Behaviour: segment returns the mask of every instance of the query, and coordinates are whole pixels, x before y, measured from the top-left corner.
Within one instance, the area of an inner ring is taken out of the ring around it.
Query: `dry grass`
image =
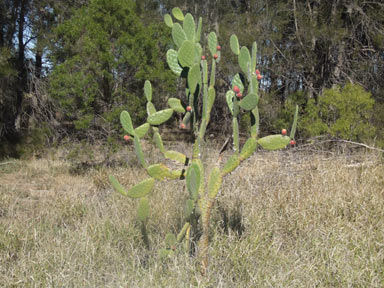
[[[329,156],[282,151],[270,153],[259,152],[225,179],[213,216],[209,274],[204,279],[196,272],[194,259],[181,253],[166,263],[157,261],[157,250],[163,247],[163,238],[167,232],[177,232],[183,223],[183,204],[187,194],[181,181],[158,183],[150,198],[152,209],[148,226],[151,244],[150,252],[143,246],[135,218],[135,202],[112,191],[107,182],[107,174],[112,173],[129,186],[145,178],[145,172],[130,165],[113,169],[102,168],[79,176],[69,174],[69,164],[55,156],[25,161],[9,160],[9,164],[0,165],[0,287],[7,287],[273,287],[384,287],[384,164],[377,154],[363,153],[348,155],[344,154]],[[207,161],[214,164],[210,153]]]

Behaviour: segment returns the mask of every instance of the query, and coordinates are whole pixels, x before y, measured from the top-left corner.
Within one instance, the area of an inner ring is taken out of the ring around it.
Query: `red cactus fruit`
[[[214,59],[217,59],[219,57],[217,56],[219,55],[215,54],[213,55]]]
[[[241,97],[243,96],[241,92],[239,92],[238,94],[237,92],[237,97],[239,98],[243,98]]]
[[[281,133],[283,136],[287,135],[287,130],[286,129],[282,129]]]
[[[128,135],[124,135],[123,139],[126,141],[129,141],[130,140],[130,136]]]
[[[192,107],[191,106],[187,106],[186,109],[189,113],[192,109]]]
[[[221,50],[221,46],[219,45],[217,45],[217,50],[220,51]]]
[[[201,56],[201,60],[205,60],[207,58],[204,56],[205,55]]]
[[[239,93],[240,91],[239,87],[235,85],[233,88],[233,90],[235,93]]]
[[[290,144],[292,147],[296,145],[296,141],[294,140],[292,140],[291,139]]]
[[[260,72],[257,68],[255,72],[257,75],[260,75]]]
[[[185,127],[186,127],[184,123],[181,123],[180,125],[180,129],[185,129]]]
[[[258,80],[260,80],[264,77],[262,75],[258,74],[257,77]]]

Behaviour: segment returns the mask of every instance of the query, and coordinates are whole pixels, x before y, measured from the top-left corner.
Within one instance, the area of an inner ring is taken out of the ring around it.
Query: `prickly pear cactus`
[[[259,145],[264,149],[269,150],[283,149],[294,139],[295,135],[298,111],[297,106],[290,136],[280,135],[270,135],[262,138],[258,138],[259,124],[259,84],[262,77],[257,67],[257,46],[255,41],[250,52],[247,47],[240,45],[236,34],[230,37],[230,48],[237,57],[240,72],[233,76],[230,87],[225,96],[228,108],[232,116],[232,125],[233,153],[222,166],[219,162],[206,176],[202,153],[205,133],[210,120],[210,116],[216,97],[215,85],[216,67],[221,58],[221,47],[218,43],[217,36],[214,31],[208,34],[205,50],[200,42],[202,27],[202,19],[200,18],[197,25],[192,15],[188,13],[184,15],[181,9],[175,7],[172,11],[173,18],[168,13],[164,17],[165,24],[171,29],[175,49],[169,49],[166,55],[168,66],[177,76],[186,79],[186,108],[178,98],[171,98],[167,101],[169,108],[157,111],[152,102],[152,87],[150,82],[146,81],[144,87],[144,94],[147,100],[147,122],[134,129],[129,112],[125,111],[121,113],[120,118],[123,129],[133,138],[135,152],[141,165],[148,173],[149,177],[128,190],[121,185],[114,176],[110,176],[110,180],[115,190],[126,196],[139,199],[137,217],[144,227],[150,213],[150,209],[148,200],[156,182],[176,179],[185,180],[189,195],[185,202],[184,211],[185,224],[177,236],[173,234],[167,234],[165,241],[165,247],[159,251],[159,257],[164,258],[172,257],[179,247],[184,247],[185,251],[189,251],[191,247],[191,241],[195,241],[197,232],[203,232],[198,242],[198,255],[204,274],[208,266],[208,254],[210,215],[221,186],[224,177],[234,170],[254,153]],[[192,159],[177,151],[167,150],[163,143],[158,126],[169,120],[175,113],[180,114],[181,119],[180,128],[190,130],[195,139],[192,145]],[[174,171],[162,163],[149,164],[145,159],[141,144],[141,140],[151,128],[155,145],[165,158],[184,165],[184,169]],[[249,113],[251,120],[251,135],[244,145],[240,148],[239,133],[239,117],[241,113]],[[142,229],[144,242],[149,245],[148,236],[145,229]],[[205,55],[202,51],[208,51],[209,56]]]

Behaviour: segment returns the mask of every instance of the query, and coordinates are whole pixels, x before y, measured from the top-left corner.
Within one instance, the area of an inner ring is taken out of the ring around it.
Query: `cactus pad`
[[[231,90],[226,93],[226,101],[228,106],[231,113],[232,115],[233,113],[233,100],[235,96],[235,93]]]
[[[238,57],[239,65],[243,72],[248,76],[250,71],[251,59],[250,53],[247,47],[243,46],[240,51],[240,53]]]
[[[146,107],[148,117],[149,116],[157,112],[155,107],[152,102],[147,102]]]
[[[145,222],[149,215],[150,205],[149,207],[149,202],[147,197],[142,197],[140,200],[137,211],[137,215],[138,219],[142,222]]]
[[[127,111],[122,111],[120,115],[120,121],[122,125],[124,130],[128,133],[133,136],[135,136],[135,130],[134,132],[132,121],[130,115]]]
[[[164,156],[168,159],[178,162],[185,165],[187,156],[179,152],[170,150],[164,153]]]
[[[173,23],[172,17],[168,14],[165,14],[164,17],[164,21],[167,26],[171,28],[172,28],[174,24]]]
[[[210,52],[212,56],[217,53],[217,37],[215,32],[210,32],[208,36],[208,47]]]
[[[183,227],[178,234],[176,240],[178,241],[176,242],[181,242],[185,236],[186,232],[190,226],[190,223],[186,222]]]
[[[168,102],[168,104],[175,112],[180,113],[185,113],[185,110],[180,101],[180,99],[174,98],[169,98],[167,102]]]
[[[244,89],[244,85],[241,79],[241,78],[240,74],[236,74],[233,79],[232,82],[232,90],[234,87],[235,86],[239,87],[241,93],[243,93]]]
[[[188,76],[188,86],[190,90],[191,93],[194,94],[196,90],[197,84],[199,84],[201,81],[200,65],[196,63],[192,67],[189,71]]]
[[[257,106],[258,102],[258,98],[256,93],[253,93],[249,94],[245,97],[239,102],[239,106],[245,110],[249,111],[253,109]]]
[[[214,199],[215,199],[221,186],[222,182],[222,176],[219,168],[218,167],[214,167],[211,172],[208,183],[208,194],[209,198]]]
[[[239,44],[237,36],[233,34],[232,36],[231,34],[230,41],[230,47],[232,51],[235,55],[239,55],[240,51],[239,48]]]
[[[177,46],[177,47],[181,47],[182,43],[186,40],[187,40],[187,37],[182,27],[179,23],[175,23],[172,28],[172,38],[174,42]]]
[[[194,64],[195,56],[196,53],[195,46],[191,41],[187,40],[185,41],[184,41],[180,48],[178,52],[178,59],[182,67],[190,67]]]
[[[240,163],[240,160],[238,154],[234,154],[229,157],[222,170],[223,175],[224,174],[227,174],[231,172],[235,169],[237,168]]]
[[[183,69],[180,66],[178,62],[178,52],[172,49],[169,49],[166,54],[167,61],[168,65],[173,72],[177,75],[180,76],[182,72]]]
[[[147,120],[149,124],[154,125],[159,125],[169,120],[173,113],[173,109],[169,108],[169,109],[162,110],[150,115]]]
[[[196,28],[195,22],[193,16],[189,13],[188,12],[185,16],[183,23],[183,28],[188,40],[195,42],[195,38]]]
[[[152,86],[150,81],[148,80],[146,80],[144,86],[144,93],[146,97],[148,102],[151,102],[152,100]]]
[[[160,135],[159,132],[155,131],[153,137],[155,142],[158,149],[163,153],[165,152],[164,146]]]
[[[216,94],[214,87],[210,86],[208,89],[208,105],[207,110],[209,114],[213,106],[215,100]]]
[[[242,161],[246,159],[252,155],[256,149],[257,147],[257,140],[254,138],[249,138],[244,145],[241,152],[239,156],[239,160]]]
[[[257,61],[257,43],[255,42],[253,42],[252,49],[251,66],[251,71],[254,72],[255,72]]]
[[[176,179],[180,177],[180,175],[173,175],[170,169],[163,164],[152,164],[154,165],[150,165],[147,169],[148,174],[153,178],[162,181],[168,179]]]
[[[176,7],[172,9],[172,13],[175,18],[180,21],[183,21],[184,20],[184,16],[183,13],[180,8]]]
[[[279,134],[280,135],[271,135],[258,139],[258,144],[262,146],[262,148],[266,149],[267,150],[276,150],[284,148],[290,143],[290,138],[287,136],[283,136]]]
[[[151,178],[146,179],[132,187],[130,190],[126,191],[124,188],[117,180],[114,176],[110,175],[109,179],[115,190],[119,192],[125,196],[128,196],[132,198],[138,198],[143,197],[150,193],[154,187],[155,179]]]
[[[195,200],[197,200],[199,188],[200,188],[201,175],[200,166],[195,163],[193,163],[188,169],[186,177],[186,183],[188,191],[189,191],[190,199]]]
[[[145,136],[148,131],[150,126],[149,123],[146,123],[142,124],[142,125],[138,127],[134,130],[137,137],[141,138]]]
[[[195,201],[191,199],[188,199],[186,202],[184,211],[186,219],[189,219],[191,216],[194,210],[195,205]]]

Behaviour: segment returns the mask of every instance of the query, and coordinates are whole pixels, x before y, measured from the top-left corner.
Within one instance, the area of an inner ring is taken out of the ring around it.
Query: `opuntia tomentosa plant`
[[[233,77],[231,88],[226,94],[226,101],[232,116],[233,140],[233,153],[222,166],[219,160],[216,165],[210,172],[206,182],[205,175],[205,168],[201,157],[205,134],[216,95],[215,88],[215,81],[216,65],[220,60],[221,48],[218,44],[215,32],[211,32],[208,36],[208,47],[211,57],[210,73],[208,73],[208,62],[203,54],[203,49],[200,43],[202,24],[200,17],[197,28],[192,14],[185,14],[177,7],[172,10],[173,17],[181,23],[174,22],[169,14],[164,15],[165,24],[172,29],[172,38],[178,50],[170,49],[166,53],[167,62],[171,70],[178,76],[186,79],[187,112],[178,98],[168,98],[168,104],[171,108],[157,111],[152,102],[152,84],[147,80],[144,86],[144,93],[147,100],[147,122],[137,128],[133,127],[130,115],[126,110],[121,113],[120,118],[123,129],[133,138],[134,148],[141,165],[147,172],[150,177],[127,190],[111,175],[110,180],[114,188],[123,195],[139,199],[137,216],[142,225],[142,230],[144,241],[149,246],[145,223],[149,215],[149,203],[147,197],[152,190],[156,181],[185,179],[189,195],[184,208],[186,222],[177,236],[171,233],[167,234],[165,241],[165,248],[160,251],[161,257],[167,257],[173,255],[177,243],[185,242],[185,247],[188,252],[192,241],[193,230],[200,229],[202,233],[198,241],[198,257],[201,262],[202,273],[205,273],[208,266],[209,229],[211,211],[221,186],[223,177],[238,167],[240,163],[250,157],[255,151],[258,145],[267,150],[275,150],[284,148],[294,139],[297,121],[298,107],[296,110],[290,136],[280,135],[271,135],[258,139],[259,123],[258,103],[259,99],[259,74],[256,69],[257,55],[257,44],[253,43],[251,53],[246,46],[240,47],[236,34],[230,37],[230,48],[237,57],[241,71]],[[182,122],[179,127],[190,127],[195,139],[192,145],[192,160],[180,152],[168,150],[164,147],[158,126],[170,119],[174,112],[183,114]],[[149,165],[144,158],[140,139],[146,135],[149,129],[153,132],[154,142],[165,158],[181,163],[186,168],[176,171],[172,170],[163,164],[155,164]],[[250,113],[251,121],[251,135],[240,150],[239,127],[238,118],[240,113]],[[245,97],[236,97],[240,93]]]

